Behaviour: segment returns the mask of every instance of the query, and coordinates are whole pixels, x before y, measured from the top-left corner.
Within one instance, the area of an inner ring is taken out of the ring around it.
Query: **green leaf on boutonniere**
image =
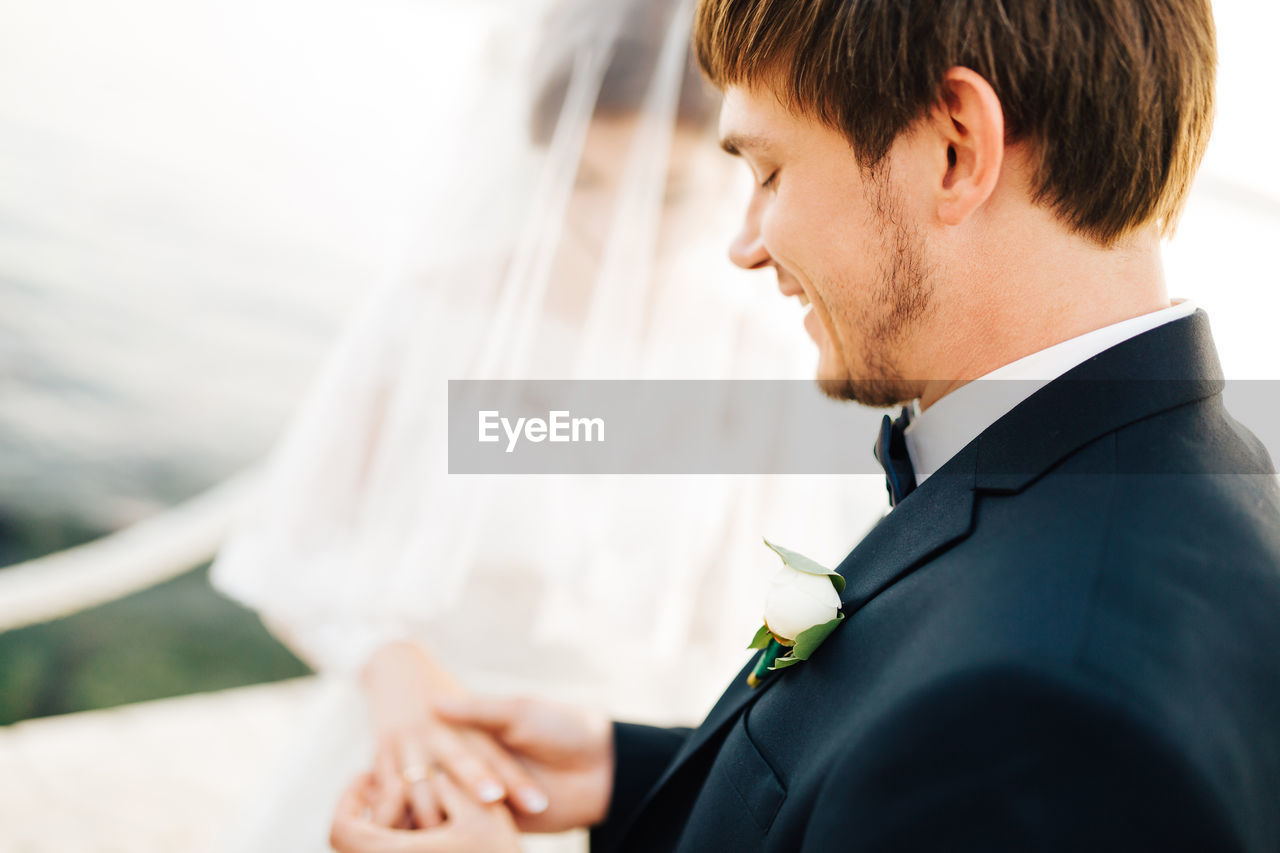
[[[800,633],[786,656],[777,658],[769,668],[771,671],[783,669],[809,659],[812,654],[835,629],[844,618],[844,614],[840,613],[836,618],[826,623],[812,627]]]
[[[845,578],[839,574],[822,566],[806,556],[774,544],[764,538],[764,543],[782,559],[785,565],[794,570],[810,574],[828,576],[838,593],[843,593],[845,586]]]
[[[796,638],[790,655],[798,660],[807,660],[811,655],[834,630],[845,617],[845,613],[839,613],[836,618],[826,623],[814,626],[800,633]]]
[[[751,643],[747,648],[750,649],[766,649],[773,637],[766,626],[762,625],[755,635]]]

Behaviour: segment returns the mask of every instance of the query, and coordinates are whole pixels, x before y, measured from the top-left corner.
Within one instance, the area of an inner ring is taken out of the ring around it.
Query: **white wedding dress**
[[[271,778],[246,781],[246,804],[217,848],[221,851],[324,851],[336,793],[374,754],[356,674],[372,651],[391,640],[412,639],[432,649],[473,690],[525,692],[589,703],[622,717],[663,724],[698,720],[744,660],[776,558],[760,542],[763,535],[834,566],[885,507],[883,481],[873,477],[449,476],[446,434],[450,378],[806,378],[812,375],[813,347],[765,274],[735,272],[724,257],[746,179],[716,149],[710,121],[687,116],[689,3],[580,1],[541,27],[496,30],[503,63],[486,65],[493,111],[459,143],[460,179],[424,217],[423,259],[375,290],[348,326],[270,462],[267,488],[227,543],[212,572],[215,586],[259,611],[266,624],[319,671],[312,703],[282,748]],[[526,103],[542,104],[548,89],[561,96],[548,139],[528,141]],[[653,53],[639,94],[610,76],[637,43]],[[636,103],[609,101],[612,85]]]

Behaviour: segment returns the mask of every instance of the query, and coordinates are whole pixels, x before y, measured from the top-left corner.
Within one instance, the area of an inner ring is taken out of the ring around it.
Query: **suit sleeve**
[[[654,785],[692,731],[687,728],[665,728],[614,722],[615,768],[609,809],[605,820],[590,829],[590,848],[593,853],[614,850],[631,816]]]
[[[820,791],[802,843],[805,853],[843,849],[854,842],[860,851],[944,850],[953,851],[1235,851],[1246,847],[1231,829],[1224,804],[1207,780],[1152,726],[1116,705],[1026,676],[1004,674],[965,679],[904,704],[855,744],[846,744]]]

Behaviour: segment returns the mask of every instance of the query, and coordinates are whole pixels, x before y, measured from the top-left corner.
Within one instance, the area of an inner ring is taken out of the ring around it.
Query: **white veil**
[[[745,199],[746,178],[713,141],[717,100],[693,68],[688,51],[692,3],[687,0],[575,0],[499,24],[473,67],[441,69],[451,85],[475,86],[466,114],[440,116],[451,153],[441,155],[439,193],[426,201],[402,269],[372,293],[343,335],[271,460],[262,500],[244,518],[213,567],[214,584],[258,610],[302,655],[322,670],[351,671],[381,642],[408,637],[434,645],[464,671],[521,673],[536,681],[577,678],[597,685],[638,714],[690,716],[718,693],[758,621],[763,582],[775,561],[759,542],[764,534],[834,564],[883,506],[883,484],[842,478],[629,477],[450,477],[447,459],[447,383],[449,379],[538,378],[808,378],[815,358],[796,313],[761,276],[739,276],[724,256]]]

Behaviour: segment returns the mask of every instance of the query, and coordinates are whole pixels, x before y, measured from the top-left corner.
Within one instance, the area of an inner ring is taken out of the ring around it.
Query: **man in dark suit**
[[[721,141],[750,167],[758,185],[730,254],[741,267],[775,270],[781,291],[812,306],[804,324],[820,350],[819,381],[828,393],[878,406],[907,404],[876,442],[895,507],[841,564],[843,622],[808,660],[747,686],[749,663],[697,730],[598,724],[536,701],[470,700],[440,706],[450,720],[487,729],[524,761],[551,796],[546,814],[519,820],[524,829],[592,825],[593,849],[638,851],[1023,850],[1280,850],[1280,493],[1267,452],[1222,409],[1220,373],[1205,314],[1165,294],[1157,241],[1175,222],[1209,132],[1215,55],[1206,0],[1083,0],[1046,4],[832,0],[702,0],[695,39],[704,70],[725,92]],[[453,826],[408,839],[414,850],[509,849],[510,818],[464,801],[442,775],[436,782]],[[360,849],[339,817],[334,842]]]

